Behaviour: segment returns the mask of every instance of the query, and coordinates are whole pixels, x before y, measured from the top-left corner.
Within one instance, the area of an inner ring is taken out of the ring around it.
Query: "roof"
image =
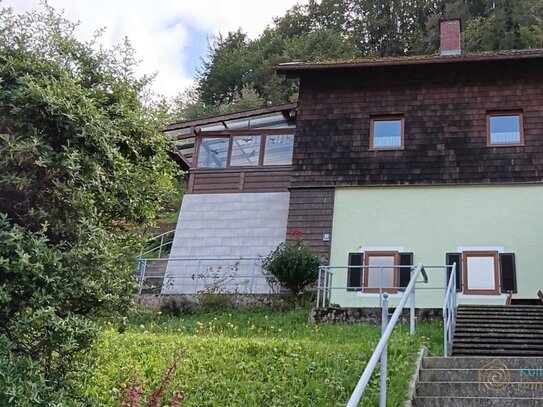
[[[280,73],[290,74],[295,77],[300,71],[331,69],[383,67],[390,66],[423,65],[449,63],[456,63],[486,61],[529,59],[543,58],[543,49],[530,49],[526,50],[517,50],[497,51],[474,53],[466,53],[456,56],[428,55],[393,57],[367,58],[357,60],[343,61],[305,62],[295,62],[283,63],[276,66],[276,70]]]
[[[297,107],[297,102],[293,102],[284,104],[249,110],[226,114],[213,116],[205,118],[178,122],[170,124],[166,127],[165,131],[173,130],[198,126],[232,120],[245,118],[265,114],[292,110]]]

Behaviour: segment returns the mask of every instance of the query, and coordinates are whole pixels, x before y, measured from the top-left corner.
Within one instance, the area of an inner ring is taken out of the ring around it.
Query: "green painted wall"
[[[403,246],[405,251],[414,252],[414,262],[429,265],[444,265],[446,252],[454,252],[458,246],[500,246],[516,255],[518,294],[513,298],[536,298],[537,289],[543,289],[543,185],[497,186],[416,186],[345,188],[336,188],[335,197],[330,265],[347,265],[349,252],[357,251],[360,246]],[[430,284],[417,286],[425,289],[417,292],[416,307],[441,307],[443,303],[443,289],[436,289],[445,285],[444,270],[428,270]],[[333,290],[332,302],[345,306],[378,306],[378,298],[371,298],[342,290]],[[504,296],[460,298],[460,303],[504,303]],[[346,269],[334,271],[334,286],[346,286]],[[392,298],[392,305],[398,300]]]

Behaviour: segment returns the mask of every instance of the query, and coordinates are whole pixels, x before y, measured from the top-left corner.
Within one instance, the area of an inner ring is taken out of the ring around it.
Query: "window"
[[[370,150],[402,149],[404,145],[404,116],[385,116],[383,117],[375,117],[370,120]]]
[[[230,162],[230,166],[258,166],[260,160],[261,136],[251,135],[245,136],[236,136],[232,137],[232,146]]]
[[[517,293],[515,257],[515,253],[504,253],[493,250],[485,250],[477,251],[473,250],[446,254],[446,264],[450,266],[455,262],[457,266],[456,283],[457,291],[465,294],[496,295],[500,293]],[[450,268],[447,271],[447,282],[450,275]]]
[[[366,264],[368,267],[364,276],[364,286],[367,292],[380,292],[380,287],[384,287],[381,289],[390,293],[395,293],[397,290],[397,270],[394,266],[398,264],[398,252],[366,252],[365,255]]]
[[[208,137],[201,139],[199,146],[197,166],[201,168],[225,168],[228,153],[229,143],[229,138],[223,137]]]
[[[266,137],[264,159],[264,165],[288,165],[292,163],[292,159],[294,136],[292,135],[267,135]]]
[[[523,116],[521,112],[499,112],[495,113],[487,113],[487,144],[493,146],[501,146],[522,145],[524,144],[523,123]]]
[[[411,278],[411,270],[413,263],[413,252],[400,252],[391,250],[389,251],[370,251],[349,253],[348,261],[347,286],[347,291],[355,291],[378,292],[381,285],[381,268],[383,272],[382,278],[383,290],[392,293],[396,293],[398,289],[405,289],[409,283]]]
[[[498,263],[498,252],[485,251],[479,252],[463,252],[463,277],[465,284],[464,289],[464,293],[469,294],[499,294]]]
[[[197,164],[197,168],[210,168],[219,169],[224,168],[290,165],[292,161],[294,138],[294,134],[281,134],[280,130],[270,131],[254,132],[247,134],[221,134],[216,136],[211,134],[199,137]]]

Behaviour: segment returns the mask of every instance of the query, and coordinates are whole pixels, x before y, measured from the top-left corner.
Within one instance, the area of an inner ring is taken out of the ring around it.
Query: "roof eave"
[[[489,62],[509,60],[543,59],[543,52],[534,53],[507,55],[465,55],[455,56],[413,59],[411,60],[400,60],[366,61],[330,63],[290,63],[280,64],[275,67],[277,72],[294,77],[299,76],[301,72],[306,71],[337,69],[355,69],[381,67],[403,66],[416,65],[429,65],[451,63],[482,62]]]

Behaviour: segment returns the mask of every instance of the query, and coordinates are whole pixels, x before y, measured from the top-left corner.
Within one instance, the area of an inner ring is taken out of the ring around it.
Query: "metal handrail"
[[[383,273],[384,269],[412,269],[413,266],[409,265],[401,265],[396,264],[392,265],[359,265],[353,266],[349,265],[345,266],[320,266],[317,281],[317,297],[316,306],[324,308],[330,304],[331,295],[333,290],[339,289],[343,290],[364,291],[365,288],[369,288],[363,285],[354,287],[342,285],[338,286],[333,286],[332,281],[334,274],[334,269],[360,269],[364,270],[369,269],[379,269],[380,273],[379,296],[379,304],[381,304],[382,298],[382,294],[384,293],[383,284]],[[443,266],[426,266],[421,272],[423,278],[422,283],[428,283],[428,275],[424,269],[441,268],[442,270]],[[392,289],[404,291],[405,287],[395,286],[389,286],[385,289]],[[445,287],[430,287],[429,290],[442,289]]]
[[[251,285],[250,292],[253,293],[255,281],[260,279],[264,280],[271,286],[268,275],[257,272],[261,268],[260,263],[266,258],[262,256],[217,256],[213,257],[200,256],[198,257],[185,257],[141,258],[138,259],[138,268],[137,277],[139,285],[139,293],[141,294],[144,287],[144,283],[149,279],[157,278],[154,276],[150,277],[146,275],[149,264],[160,263],[168,265],[174,263],[195,262],[196,271],[188,275],[169,274],[166,269],[162,279],[169,282],[194,280],[195,291],[201,282],[207,279],[217,280],[223,277],[229,277],[237,279],[251,279]],[[247,261],[252,262],[250,274],[234,272],[230,275],[227,273],[220,276],[209,275],[201,272],[202,267],[208,267],[205,263],[210,262],[240,262]]]
[[[400,301],[393,314],[389,322],[388,320],[388,294],[384,292],[384,299],[382,303],[382,308],[383,320],[382,324],[383,330],[382,335],[348,402],[346,407],[354,407],[358,406],[373,372],[380,359],[381,359],[380,398],[380,407],[386,407],[386,385],[387,373],[386,369],[387,361],[387,347],[390,336],[398,320],[409,297],[412,297],[412,304],[414,304],[414,291],[416,282],[424,267],[421,263],[411,273],[411,278]],[[414,314],[412,317],[414,323]]]
[[[456,294],[456,262],[452,266],[446,290],[444,303],[442,311],[444,324],[444,348],[443,352],[445,357],[449,356],[450,352],[450,345],[453,339],[453,335],[456,318],[457,297]]]
[[[175,232],[175,230],[172,230],[168,231],[152,237],[146,240],[147,243],[155,241],[159,239],[160,239],[160,244],[152,248],[147,250],[144,252],[142,251],[139,256],[138,259],[140,259],[145,255],[149,253],[155,252],[156,250],[160,251],[158,253],[158,258],[161,258],[162,254],[162,248],[167,245],[173,243],[173,240],[170,240],[165,243],[164,244],[164,239],[167,235],[176,233]]]

